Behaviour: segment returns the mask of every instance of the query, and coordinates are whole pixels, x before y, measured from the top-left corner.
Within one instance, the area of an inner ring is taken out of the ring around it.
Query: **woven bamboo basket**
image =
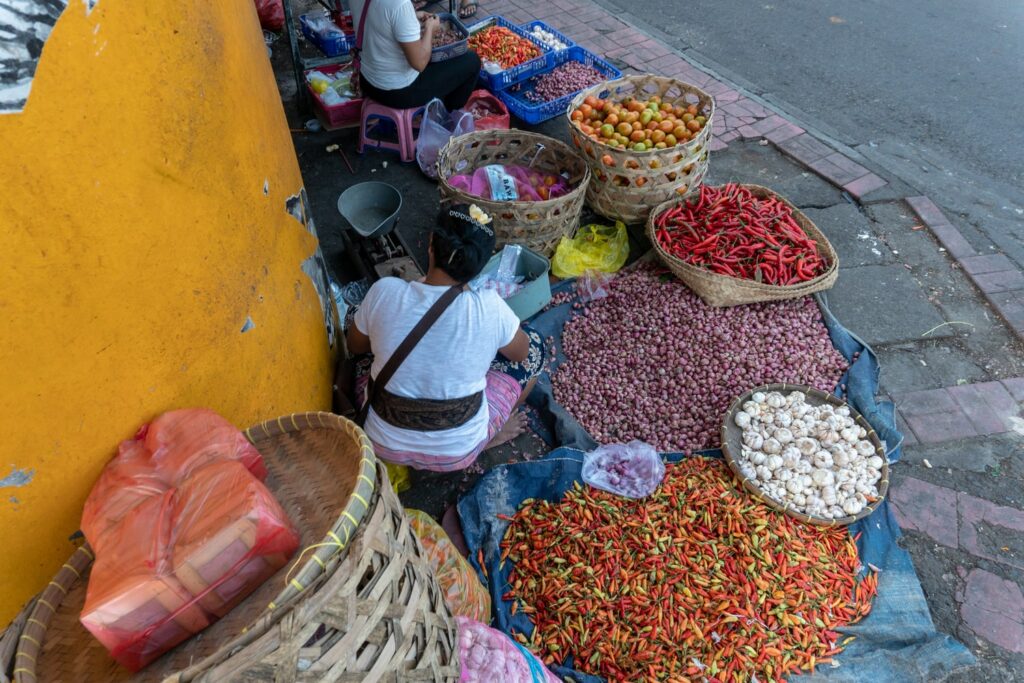
[[[875,431],[865,419],[842,399],[809,386],[778,383],[754,388],[746,392],[734,401],[727,412],[721,428],[721,441],[724,458],[734,474],[748,492],[771,508],[807,523],[825,526],[849,525],[872,514],[886,496],[889,483],[889,469],[884,448]],[[742,457],[742,430],[732,421],[735,415],[752,394],[759,391],[764,392],[776,391],[781,392],[803,391],[806,395],[808,403],[812,405],[830,404],[837,407],[846,406],[858,425],[867,431],[868,438],[875,447],[875,453],[884,461],[878,486],[879,498],[868,505],[857,515],[840,518],[828,519],[806,515],[771,497],[762,490],[756,481],[744,476],[738,466],[738,459]]]
[[[517,129],[478,131],[454,138],[442,149],[438,157],[438,178],[442,202],[476,204],[492,217],[498,247],[511,243],[524,245],[550,259],[562,237],[571,234],[578,224],[591,174],[586,162],[565,143],[545,136]],[[447,180],[455,174],[471,174],[477,169],[492,164],[509,164],[531,167],[546,175],[563,176],[573,189],[562,197],[540,201],[494,201],[471,195],[451,186]]]
[[[709,160],[709,146],[715,110],[714,98],[695,86],[670,78],[651,75],[631,75],[592,87],[578,94],[571,103],[566,114],[574,146],[582,152],[590,167],[593,177],[587,191],[587,202],[594,211],[604,216],[630,224],[642,224],[653,208],[663,202],[689,194],[700,186],[707,172]],[[629,96],[644,100],[654,95],[660,96],[664,102],[677,106],[696,104],[707,120],[703,128],[691,140],[668,149],[639,152],[617,148],[590,138],[571,119],[571,114],[589,96],[620,101]]]
[[[266,483],[298,529],[305,551],[218,622],[134,674],[119,666],[78,621],[84,602],[92,554],[87,545],[77,550],[40,595],[19,638],[14,667],[15,683],[109,681],[221,682],[228,681],[379,681],[388,683],[459,680],[456,625],[417,540],[367,437],[354,423],[329,413],[304,413],[260,424],[244,432],[264,457],[269,473]]]
[[[839,258],[834,248],[826,237],[809,218],[787,200],[769,189],[758,185],[743,184],[756,196],[762,198],[772,197],[781,200],[792,210],[795,221],[806,234],[817,242],[820,254],[829,263],[825,272],[812,280],[792,286],[771,285],[718,274],[685,262],[663,249],[655,236],[655,222],[660,215],[680,203],[677,198],[663,203],[653,210],[647,220],[647,235],[661,261],[708,305],[719,307],[789,299],[801,297],[831,288],[838,278]]]

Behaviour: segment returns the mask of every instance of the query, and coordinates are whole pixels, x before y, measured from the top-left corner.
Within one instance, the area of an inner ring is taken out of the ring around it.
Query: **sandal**
[[[428,4],[429,0],[413,0],[414,11],[420,11],[424,9]]]
[[[458,12],[458,16],[460,19],[464,19],[472,17],[476,15],[478,7],[478,0],[462,0]]]

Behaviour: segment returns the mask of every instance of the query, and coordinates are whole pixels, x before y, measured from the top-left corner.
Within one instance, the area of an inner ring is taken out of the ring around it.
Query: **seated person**
[[[519,319],[493,289],[472,290],[466,287],[419,341],[385,387],[378,388],[364,426],[379,458],[394,463],[443,473],[468,468],[482,451],[514,438],[525,429],[525,418],[518,410],[543,370],[545,354],[540,335],[527,327],[521,328]],[[388,359],[433,304],[454,285],[464,285],[480,273],[495,249],[495,238],[487,217],[475,207],[455,205],[443,209],[429,243],[429,270],[421,282],[408,282],[387,276],[372,285],[354,317],[347,334],[348,349],[353,354],[373,353],[373,357],[358,364],[356,387],[361,403],[366,401],[367,374],[376,377]]]
[[[461,108],[466,104],[476,84],[480,68],[480,61],[476,53],[471,50],[460,56],[442,62],[430,63],[433,34],[440,29],[440,21],[435,15],[415,11],[411,0],[351,0],[354,25],[359,28],[363,7],[369,2],[369,13],[366,19],[362,41],[360,78],[363,94],[388,107],[406,109],[422,106],[435,97],[441,99],[449,111]]]

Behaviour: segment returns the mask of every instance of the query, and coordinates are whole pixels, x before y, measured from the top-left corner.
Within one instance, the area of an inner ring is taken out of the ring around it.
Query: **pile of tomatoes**
[[[701,132],[708,120],[696,103],[684,107],[664,102],[657,94],[645,101],[629,97],[620,102],[599,99],[593,96],[586,97],[583,103],[570,114],[571,120],[590,138],[613,147],[640,152],[656,149],[667,149],[687,142]]]

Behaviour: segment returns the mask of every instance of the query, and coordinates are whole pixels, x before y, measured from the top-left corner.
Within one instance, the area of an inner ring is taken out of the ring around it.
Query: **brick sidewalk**
[[[653,73],[673,77],[698,86],[716,98],[718,115],[713,123],[712,151],[722,150],[733,140],[765,139],[785,154],[862,202],[894,199],[887,180],[819,139],[788,117],[751,98],[687,60],[667,45],[629,25],[601,7],[587,0],[550,0],[544,4],[523,0],[485,0],[480,3],[479,17],[497,13],[519,24],[538,18],[561,31],[584,47],[609,59],[625,73]],[[953,259],[964,270],[1019,338],[1024,339],[1024,274],[991,244],[971,246],[955,226],[929,198],[918,196],[904,197]]]

